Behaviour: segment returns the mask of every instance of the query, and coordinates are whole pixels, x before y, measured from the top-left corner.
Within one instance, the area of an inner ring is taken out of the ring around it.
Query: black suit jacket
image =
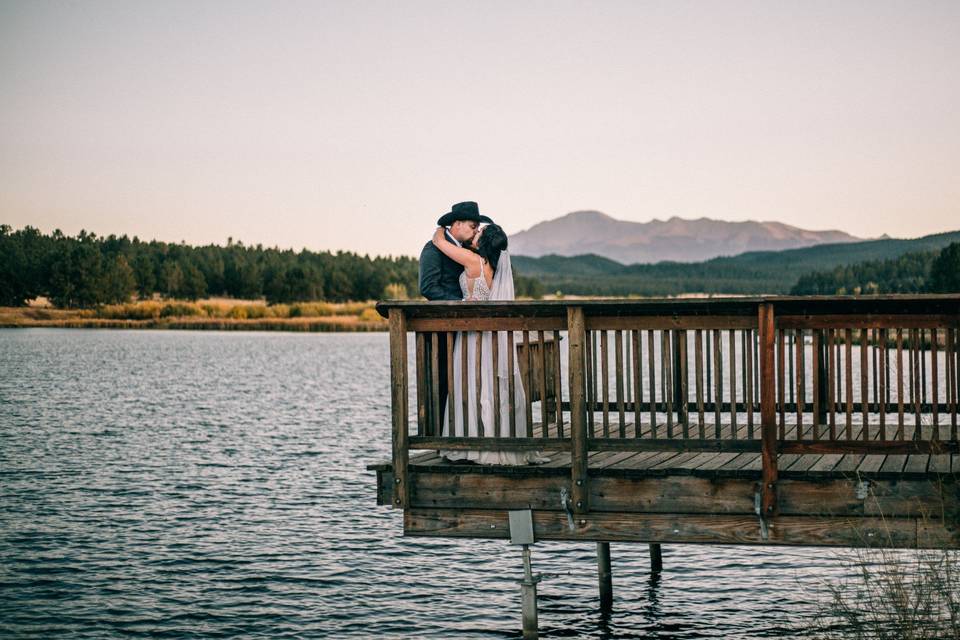
[[[461,301],[463,297],[459,282],[459,277],[463,269],[461,265],[445,255],[431,241],[426,243],[420,255],[419,264],[419,286],[421,295],[431,301],[438,300],[448,300]],[[448,240],[453,241],[448,232],[446,232]]]

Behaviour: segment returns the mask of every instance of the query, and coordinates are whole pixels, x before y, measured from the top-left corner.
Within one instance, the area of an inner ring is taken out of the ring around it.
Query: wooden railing
[[[577,512],[588,512],[588,453],[598,451],[759,452],[763,513],[775,515],[778,456],[802,454],[884,454],[957,453],[957,427],[960,296],[893,296],[864,298],[804,297],[621,301],[590,300],[500,303],[441,303],[381,302],[377,309],[390,320],[393,423],[394,507],[408,505],[410,450],[440,449],[561,451],[570,453],[572,502]],[[493,386],[495,407],[503,387],[511,407],[504,419],[495,411],[493,424],[480,424],[478,437],[443,436],[444,414],[452,421],[454,407],[443,400],[443,376],[451,398],[464,405],[478,401],[480,390],[454,389],[454,367],[467,365],[453,361],[456,336],[480,345],[482,332],[506,336],[506,349],[498,348],[499,339],[489,341],[495,372],[500,359],[521,363],[523,395],[515,394],[514,379]],[[416,430],[410,433],[410,386],[415,386]],[[413,347],[413,375],[408,374],[408,347]],[[516,411],[515,398],[526,403],[526,411]]]

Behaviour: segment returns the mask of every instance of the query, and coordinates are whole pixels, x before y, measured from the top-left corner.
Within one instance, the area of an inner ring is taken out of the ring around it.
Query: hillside
[[[960,230],[912,239],[885,239],[824,245],[780,251],[751,252],[694,263],[666,262],[624,265],[596,255],[585,255],[573,257],[551,256],[540,258],[516,256],[514,262],[518,272],[539,280],[546,290],[578,295],[675,295],[683,293],[734,294],[785,294],[807,273],[866,261],[892,259],[907,253],[936,250],[960,239]]]
[[[550,255],[569,256],[592,254],[606,257],[624,264],[653,263],[663,261],[698,262],[720,256],[732,256],[751,251],[777,251],[828,243],[854,242],[859,239],[840,231],[810,231],[777,222],[729,222],[704,218],[690,220],[677,217],[643,223],[618,220],[597,211],[577,211],[558,218],[542,222],[511,236],[511,250],[520,255],[539,257]]]

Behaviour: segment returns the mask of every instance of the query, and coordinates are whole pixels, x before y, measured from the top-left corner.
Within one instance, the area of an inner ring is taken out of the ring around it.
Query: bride
[[[508,239],[502,228],[495,224],[489,224],[479,230],[471,244],[475,251],[458,246],[446,239],[443,226],[437,229],[432,240],[440,251],[464,267],[459,279],[464,301],[471,302],[514,300],[515,294],[510,256],[507,251]],[[494,436],[495,410],[499,410],[502,433],[509,433],[509,376],[514,375],[514,406],[517,425],[526,425],[526,401],[518,366],[515,359],[512,373],[507,371],[507,337],[505,332],[498,332],[498,371],[494,374],[492,359],[492,332],[483,332],[482,339],[480,377],[480,416],[486,437]],[[476,397],[476,332],[461,332],[456,335],[453,353],[453,385],[443,413],[444,418],[442,435],[446,437],[478,437]],[[535,464],[549,461],[536,452],[452,450],[439,452],[446,460],[505,465]],[[467,387],[468,399],[466,421],[463,414],[463,388],[462,351],[465,342],[467,351]],[[495,408],[493,398],[494,376],[499,384],[500,406]],[[449,402],[454,405],[454,424],[450,425]]]

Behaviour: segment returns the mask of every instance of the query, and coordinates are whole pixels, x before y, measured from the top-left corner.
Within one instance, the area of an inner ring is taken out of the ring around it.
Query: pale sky
[[[398,2],[0,1],[0,223],[75,233],[81,229],[192,243],[224,243],[228,237],[271,246],[415,255],[451,203],[472,198],[510,233],[578,209],[597,209],[619,219],[642,221],[673,216],[774,220],[810,229],[838,228],[857,235],[910,237],[960,228],[960,2],[705,2]]]

